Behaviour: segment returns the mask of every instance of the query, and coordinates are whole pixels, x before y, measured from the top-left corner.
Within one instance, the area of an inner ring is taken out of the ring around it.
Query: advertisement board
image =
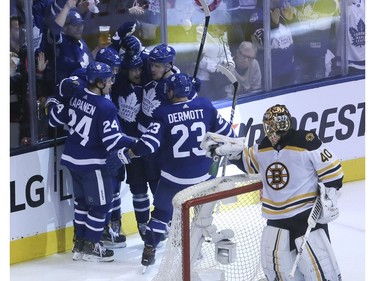
[[[276,104],[283,104],[287,106],[293,118],[293,126],[299,129],[314,130],[323,142],[343,161],[365,158],[365,109],[364,80],[358,80],[291,93],[244,103],[239,103],[236,108],[233,124],[238,135],[245,136],[248,145],[258,142],[264,135],[262,124],[262,117],[267,108]],[[34,237],[47,232],[52,232],[71,227],[73,223],[73,194],[70,175],[68,171],[58,163],[62,150],[62,146],[58,146],[57,168],[55,174],[53,148],[50,148],[10,157],[10,242],[16,242],[28,237]],[[124,182],[121,191],[122,213],[132,213],[132,196],[127,185]],[[231,107],[229,106],[218,110],[223,117],[229,120]],[[33,258],[25,251],[17,261]],[[127,221],[125,228],[134,222]],[[31,243],[36,243],[34,239]],[[18,249],[14,243],[14,248]]]

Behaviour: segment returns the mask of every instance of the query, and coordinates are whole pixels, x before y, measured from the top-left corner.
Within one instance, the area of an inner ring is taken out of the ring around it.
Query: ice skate
[[[83,251],[84,245],[84,239],[82,238],[74,238],[73,241],[74,245],[72,250],[73,256],[72,258],[74,261],[81,260],[82,257],[84,253]]]
[[[145,245],[145,247],[143,251],[141,263],[144,266],[142,271],[143,275],[146,271],[149,265],[151,265],[155,264],[155,254],[156,250],[153,246],[149,245]]]
[[[96,242],[96,243],[89,241],[84,241],[84,246],[83,251],[84,249],[84,255],[82,256],[82,260],[87,261],[109,262],[115,261],[114,260],[114,252],[111,250],[107,249],[103,246],[101,242]]]
[[[126,247],[126,236],[117,232],[113,231],[112,227],[106,226],[103,232],[102,238],[101,241],[102,241],[104,246],[110,249],[117,248],[122,248]]]

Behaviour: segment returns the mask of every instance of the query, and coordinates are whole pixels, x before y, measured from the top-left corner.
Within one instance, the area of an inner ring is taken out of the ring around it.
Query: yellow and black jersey
[[[260,173],[263,183],[263,189],[262,208],[263,216],[268,219],[282,219],[292,217],[312,207],[315,199],[318,194],[318,189],[317,185],[318,181],[322,182],[328,187],[334,187],[338,189],[342,186],[343,172],[339,159],[325,146],[314,132],[299,130],[290,130],[287,137],[285,137],[273,148],[266,136],[259,145],[257,144],[249,148],[245,148],[242,154],[242,163],[245,170],[249,173]]]

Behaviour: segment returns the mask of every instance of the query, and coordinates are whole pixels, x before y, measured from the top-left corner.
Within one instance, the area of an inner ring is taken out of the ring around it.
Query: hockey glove
[[[117,30],[113,36],[112,35],[111,42],[111,47],[117,51],[118,53],[121,47],[121,41],[122,41],[118,34]]]
[[[112,47],[117,51],[119,51],[122,45],[122,40],[127,36],[129,36],[133,34],[136,28],[136,22],[132,21],[130,21],[122,24],[111,38]]]
[[[128,22],[124,22],[118,29],[117,32],[119,37],[122,38],[132,35],[135,31],[136,27],[136,22],[134,21],[126,21]]]
[[[129,36],[124,37],[126,38],[122,38],[121,45],[121,47],[125,49],[126,51],[126,55],[131,56],[133,56],[140,53],[142,45],[140,41],[136,36],[131,35]]]
[[[209,132],[205,134],[200,146],[203,150],[206,150],[206,156],[212,158],[217,155],[218,156],[227,156],[229,160],[239,160],[243,151],[245,138],[232,138],[218,134]]]
[[[48,116],[53,107],[61,103],[60,102],[60,101],[54,97],[49,97],[45,103],[45,115]]]
[[[190,80],[194,88],[195,92],[197,92],[197,94],[200,90],[201,84],[201,80],[199,78],[189,77]]]
[[[116,171],[124,165],[127,164],[131,163],[131,161],[130,157],[127,152],[129,150],[125,148],[122,148],[122,149],[111,151],[109,155],[106,160],[107,168],[112,171]]]
[[[326,224],[338,218],[339,216],[339,210],[337,204],[338,195],[338,191],[334,188],[330,188],[323,186],[325,185],[321,183],[319,184],[320,190],[320,197],[322,205],[322,211],[320,216],[317,222],[321,224]]]

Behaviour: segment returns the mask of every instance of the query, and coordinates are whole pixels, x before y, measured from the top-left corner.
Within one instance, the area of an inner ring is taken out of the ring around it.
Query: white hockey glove
[[[218,134],[209,132],[205,134],[200,146],[203,150],[206,150],[206,156],[212,158],[217,155],[218,156],[228,156],[228,160],[239,160],[244,147],[245,137],[239,138],[232,138]]]
[[[337,205],[338,195],[339,195],[338,191],[334,188],[328,188],[323,185],[325,184],[319,183],[320,189],[320,197],[322,205],[322,211],[320,217],[317,221],[317,222],[321,224],[325,224],[330,222],[338,218],[339,216],[339,209]]]

